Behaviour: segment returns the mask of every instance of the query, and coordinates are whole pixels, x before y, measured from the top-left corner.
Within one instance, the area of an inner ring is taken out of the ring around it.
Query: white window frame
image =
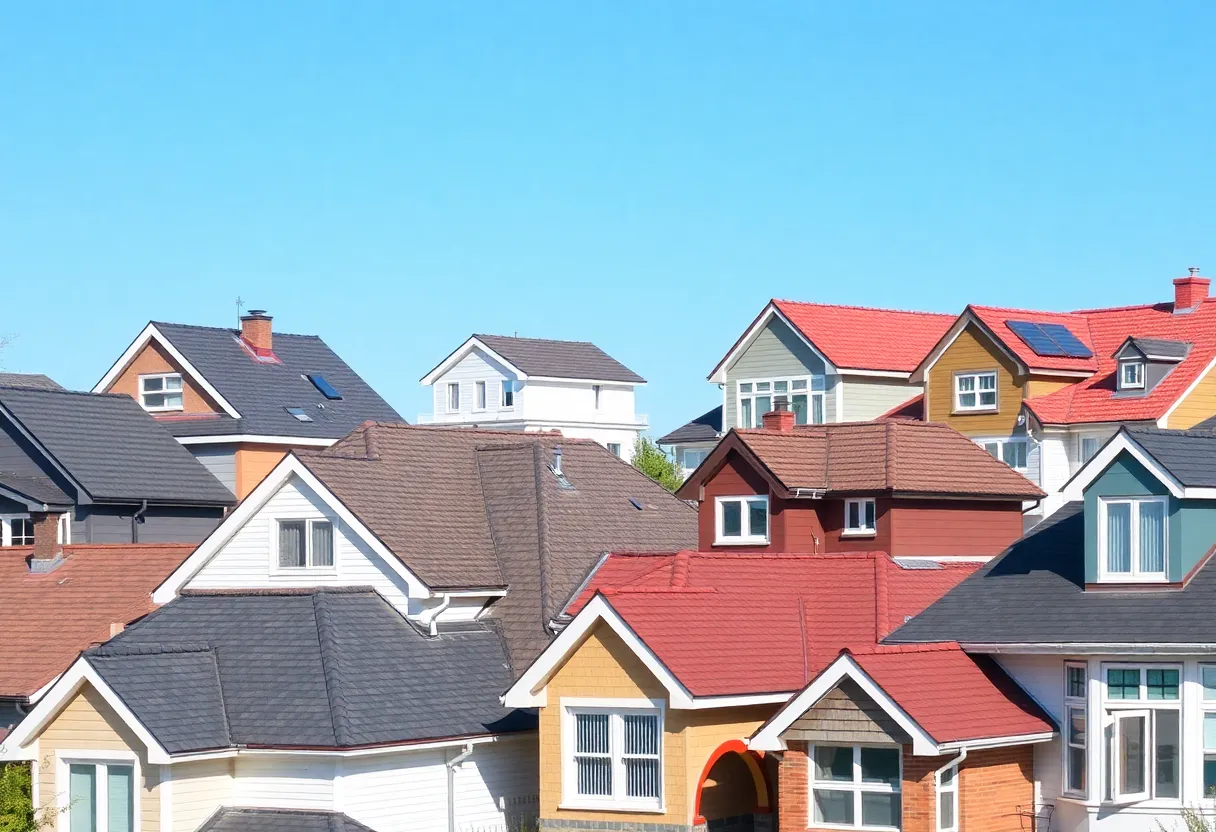
[[[512,379],[502,379],[500,383],[500,409],[504,409],[509,410],[515,408],[515,401],[519,391],[516,381]]]
[[[139,403],[146,412],[167,412],[184,410],[184,381],[181,373],[173,372],[142,374],[138,376]],[[174,392],[181,396],[182,400],[181,404],[175,405],[149,406],[145,400],[145,395],[165,395]],[[158,391],[145,391],[145,385],[146,381],[157,379],[162,380],[162,389]],[[170,391],[164,386],[168,379],[176,379],[180,385],[177,390]]]
[[[75,750],[61,749],[55,753],[56,782],[63,785],[57,789],[56,803],[57,811],[56,832],[71,832],[70,803],[70,765],[91,765],[97,769],[95,777],[96,792],[94,796],[97,832],[108,832],[108,765],[128,766],[132,768],[132,826],[133,832],[141,831],[142,773],[138,756],[130,751]]]
[[[762,426],[763,413],[753,413],[753,424],[743,424],[743,403],[745,399],[752,401],[752,411],[756,409],[754,401],[758,395],[765,396],[755,389],[758,384],[768,384],[769,388],[766,395],[770,400],[770,408],[775,405],[776,398],[780,395],[785,396],[792,412],[793,396],[806,394],[807,398],[807,424],[822,424],[827,422],[826,405],[827,375],[817,376],[812,374],[806,375],[738,379],[734,382],[736,391],[736,427],[747,428]],[[787,389],[783,394],[773,391],[777,383],[786,383]],[[822,378],[824,389],[817,391],[813,389],[816,378]],[[805,383],[806,390],[793,391],[794,382]],[[816,401],[818,401],[818,412],[821,418],[819,422],[815,421],[816,409]],[[751,385],[750,392],[743,392],[742,385]]]
[[[766,545],[770,542],[771,522],[771,507],[767,495],[734,495],[715,497],[715,545]],[[736,502],[741,503],[741,524],[739,536],[724,536],[723,503]],[[754,502],[763,502],[766,510],[765,528],[762,535],[757,534],[751,529],[749,504]]]
[[[1209,670],[1216,676],[1216,664],[1210,663],[1200,663],[1198,667],[1199,696],[1200,704],[1199,727],[1197,732],[1192,729],[1191,734],[1198,734],[1199,753],[1198,758],[1200,770],[1197,780],[1200,788],[1200,799],[1209,802],[1216,798],[1216,789],[1211,795],[1203,792],[1205,763],[1209,759],[1216,761],[1216,745],[1210,748],[1206,746],[1204,727],[1208,713],[1216,720],[1216,692],[1210,699],[1205,695],[1204,674],[1205,670]]]
[[[1119,361],[1119,382],[1118,386],[1120,390],[1145,389],[1145,362],[1139,359]],[[1134,377],[1129,380],[1129,374]]]
[[[602,397],[602,385],[596,384],[592,386],[594,405],[594,411],[601,411]]]
[[[997,445],[998,454],[993,458],[1008,465],[1013,470],[1023,473],[1030,471],[1030,441],[1028,436],[996,436],[994,437],[979,437],[973,438],[974,442],[991,455],[988,445]],[[1021,467],[1010,465],[1005,461],[1004,454],[1005,446],[1011,444],[1021,444],[1025,446],[1025,453],[1026,465]]]
[[[680,452],[680,461],[681,467],[687,470],[695,470],[708,456],[712,449],[704,448],[683,448]],[[687,464],[687,454],[690,453],[696,454],[700,456],[694,465]]]
[[[1185,758],[1184,749],[1189,743],[1183,723],[1183,699],[1186,676],[1183,664],[1110,662],[1100,665],[1100,684],[1103,707],[1102,746],[1102,802],[1109,805],[1123,805],[1150,800],[1165,805],[1181,805],[1186,786]],[[1144,777],[1145,791],[1133,793],[1118,792],[1117,752],[1120,736],[1120,721],[1138,717],[1145,717],[1145,768]],[[1156,722],[1155,715],[1156,711],[1173,711],[1179,716],[1178,765],[1179,797],[1156,797]],[[1148,674],[1149,670],[1172,670],[1178,672],[1178,698],[1170,700],[1152,700],[1147,698]],[[1108,670],[1138,670],[1138,699],[1109,699]],[[1107,738],[1107,730],[1112,727],[1111,736]]]
[[[484,380],[479,380],[474,383],[475,387],[474,396],[474,404],[473,408],[474,412],[486,411],[488,403],[488,383]]]
[[[1100,582],[1133,582],[1137,583],[1156,582],[1167,582],[1169,566],[1169,526],[1170,518],[1168,497],[1160,496],[1105,496],[1098,499],[1098,573]],[[1131,523],[1129,532],[1131,547],[1131,571],[1127,573],[1109,572],[1107,565],[1107,512],[1110,504],[1130,503],[1131,507]],[[1163,570],[1159,572],[1143,572],[1140,567],[1139,507],[1140,503],[1159,503],[1163,505],[1163,532],[1162,536],[1163,558]]]
[[[13,544],[12,523],[15,520],[29,520],[30,516],[28,513],[0,514],[0,547],[10,547],[14,545],[22,545],[20,546],[32,545],[27,543],[17,544]]]
[[[956,764],[946,769],[936,776],[935,825],[938,832],[958,832],[959,827],[960,809],[959,766]],[[950,826],[941,824],[942,798],[943,794],[953,794],[953,822]],[[943,778],[948,773],[952,774],[948,785],[943,783]]]
[[[456,413],[460,412],[460,382],[447,382],[445,386],[445,407],[447,413]],[[453,393],[455,393],[455,405],[453,408]]]
[[[959,413],[986,412],[995,412],[999,410],[999,375],[997,370],[955,372],[953,378],[953,411]],[[993,396],[993,404],[982,404],[982,393],[987,391],[981,387],[981,378],[993,378],[993,385],[991,389]],[[971,405],[963,405],[961,401],[961,394],[975,394],[975,403]],[[961,390],[963,379],[971,379],[974,384],[974,389],[965,391]]]
[[[1103,441],[1103,437],[1093,435],[1079,437],[1078,444],[1078,462],[1082,466],[1095,456],[1101,448]],[[1086,456],[1086,449],[1087,443],[1092,443],[1093,452]]]
[[[338,571],[339,525],[338,519],[329,517],[311,517],[283,516],[270,518],[270,566],[272,575],[283,576],[312,575],[336,575]],[[281,566],[279,562],[279,528],[281,524],[290,522],[305,522],[305,533],[304,537],[306,566],[301,567]],[[313,558],[312,543],[313,526],[318,523],[327,523],[331,526],[332,564],[328,566],[315,566],[311,564]]]
[[[1089,687],[1088,664],[1084,662],[1065,662],[1063,679],[1064,713],[1061,748],[1062,756],[1062,794],[1083,798],[1087,796],[1090,783],[1088,750],[1091,727],[1088,709],[1088,695]],[[1069,749],[1082,749],[1082,788],[1078,790],[1070,787],[1070,758]],[[1085,728],[1084,739],[1080,744],[1074,744],[1071,740],[1071,718],[1073,710],[1080,710],[1084,719]],[[1069,682],[1069,669],[1077,669],[1081,671],[1082,679],[1082,692],[1080,696],[1075,696],[1070,693]]]
[[[875,498],[849,498],[844,501],[844,517],[841,535],[847,537],[874,537],[877,532],[877,508]],[[853,505],[858,507],[858,515],[862,525],[857,527],[850,526],[850,516]],[[869,527],[865,526],[866,514],[867,507],[871,509],[873,514],[874,525]]]
[[[663,700],[637,699],[562,698],[561,703],[562,795],[561,809],[618,810],[660,814],[665,813],[666,786],[665,707]],[[654,715],[658,721],[659,754],[659,794],[657,798],[632,798],[625,796],[626,779],[624,761],[623,719],[624,715]],[[575,718],[577,714],[607,714],[609,718],[609,755],[612,761],[612,776],[613,792],[612,796],[585,796],[578,794],[577,767],[575,763]]]
[[[902,824],[902,798],[903,752],[900,746],[875,744],[821,743],[819,746],[835,748],[853,748],[853,781],[816,780],[815,752],[817,745],[810,745],[808,759],[808,809],[807,826],[812,828],[878,830],[885,832],[895,832],[903,827],[862,825],[862,798],[863,793],[900,794]],[[892,787],[888,784],[866,783],[861,780],[861,751],[862,747],[895,750],[899,759],[899,788]],[[852,825],[815,821],[815,791],[817,787],[826,791],[850,791],[853,795],[854,805],[853,809],[854,821]]]
[[[622,458],[622,443],[616,442],[606,443],[606,448],[618,458]]]

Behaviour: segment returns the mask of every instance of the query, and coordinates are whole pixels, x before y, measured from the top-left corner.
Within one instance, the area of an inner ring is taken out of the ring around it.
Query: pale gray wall
[[[727,371],[723,420],[723,432],[737,425],[737,381],[746,379],[814,375],[825,375],[825,363],[805,343],[800,336],[779,319],[773,318],[757,335],[754,340]],[[836,421],[834,384],[836,377],[827,378],[828,388],[825,392],[824,411],[826,421]]]
[[[236,475],[235,455],[236,451],[235,445],[209,445],[205,446],[188,446],[195,458],[206,468],[231,492],[235,495]]]

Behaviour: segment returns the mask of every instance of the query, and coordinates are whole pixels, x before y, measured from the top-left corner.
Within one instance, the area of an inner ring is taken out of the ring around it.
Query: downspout
[[[960,766],[968,755],[968,748],[964,746],[958,756],[949,761],[934,772],[934,812],[936,817],[940,811],[939,807],[941,779],[944,772],[952,767]],[[959,825],[958,822],[960,815],[962,790],[959,778],[962,773],[956,770],[956,796],[954,805],[955,821],[956,829]]]
[[[148,500],[144,499],[139,509],[133,513],[131,523],[131,543],[138,543],[138,528],[139,518],[146,513],[148,506]]]
[[[425,620],[430,636],[437,636],[437,619],[441,614],[447,610],[451,603],[451,593],[444,593],[442,602],[429,614]]]
[[[456,832],[455,770],[473,753],[474,747],[472,743],[466,743],[462,752],[446,763],[448,823],[448,832]]]

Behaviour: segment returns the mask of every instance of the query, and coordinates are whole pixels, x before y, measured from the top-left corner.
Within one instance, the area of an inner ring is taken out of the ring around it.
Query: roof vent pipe
[[[562,450],[560,446],[555,446],[553,453],[553,458],[552,469],[554,474],[559,477],[563,476],[562,465]]]

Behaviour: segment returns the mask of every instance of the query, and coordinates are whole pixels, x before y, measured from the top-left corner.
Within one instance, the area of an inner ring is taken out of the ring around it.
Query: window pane
[[[1180,793],[1179,722],[1180,714],[1175,710],[1159,710],[1154,712],[1155,778],[1155,789],[1154,796],[1158,798],[1177,798]]]
[[[900,783],[900,749],[894,748],[868,748],[862,747],[860,751],[861,773],[862,781],[868,783],[885,783],[897,789]]]
[[[770,392],[770,382],[756,382],[756,392]]]
[[[749,512],[749,534],[752,536],[763,537],[767,537],[768,532],[767,519],[768,506],[766,501],[754,500],[748,502]]]
[[[279,566],[285,568],[302,567],[306,566],[305,557],[304,537],[306,525],[304,521],[279,521]]]
[[[742,509],[740,501],[733,500],[720,503],[722,514],[722,531],[724,537],[739,537],[742,533]]]
[[[814,818],[815,822],[849,825],[854,825],[854,805],[853,791],[834,791],[815,788],[813,793],[814,805]]]
[[[576,753],[592,753],[605,754],[609,753],[609,714],[576,714],[576,742],[575,749]]]
[[[333,566],[333,528],[330,522],[313,522],[311,528],[311,565],[315,567],[328,567]]]
[[[1068,735],[1067,742],[1071,745],[1084,746],[1086,742],[1086,716],[1084,708],[1069,708],[1068,712],[1069,714]]]
[[[752,393],[752,383],[739,383],[739,392],[743,394]]]
[[[107,832],[133,832],[133,790],[134,784],[133,767],[125,766],[107,765],[108,794]]]
[[[741,400],[741,407],[740,426],[744,428],[749,428],[753,427],[752,416],[752,402],[750,398]]]
[[[1027,444],[1023,441],[1009,441],[1004,444],[1002,451],[1002,458],[1005,463],[1011,467],[1017,469],[1023,469],[1027,467]]]
[[[957,388],[960,393],[974,391],[975,387],[975,376],[960,376],[956,378]]]
[[[164,389],[164,378],[142,378],[143,391],[148,392],[156,392]]]
[[[1216,796],[1216,757],[1209,756],[1205,756],[1204,760],[1203,769],[1204,784],[1203,785],[1203,796],[1210,797]]]
[[[957,770],[957,767],[951,767],[942,772],[941,777],[941,782],[942,786],[947,788],[953,784]]]
[[[70,832],[96,832],[96,809],[95,792],[96,766],[72,764],[69,771]]]
[[[847,518],[846,527],[851,530],[859,529],[861,521],[860,517],[861,507],[859,501],[849,501],[847,504]]]
[[[1067,696],[1072,697],[1083,698],[1085,695],[1085,668],[1071,666],[1067,668],[1068,680],[1068,685]]]
[[[181,408],[183,405],[183,399],[181,393],[177,394],[168,394],[163,397],[163,406],[167,408]]]
[[[865,528],[872,530],[876,528],[876,503],[873,501],[867,501],[864,503],[865,517]]]
[[[822,392],[826,390],[826,376],[813,376],[811,380],[811,391]]]
[[[624,742],[624,753],[628,755],[659,755],[659,745],[658,717],[654,715],[627,715],[623,717],[625,737]]]
[[[992,374],[987,374],[979,376],[979,387],[981,391],[994,391],[996,388],[996,377]]]
[[[1175,669],[1151,669],[1146,672],[1147,699],[1152,700],[1178,700],[1179,671]]]
[[[1000,450],[1002,445],[998,442],[987,442],[982,444],[984,448],[994,459],[1000,459],[1001,455]]]
[[[763,414],[772,411],[771,396],[757,396],[755,400],[756,426],[761,426]]]
[[[1087,437],[1081,439],[1081,461],[1086,462],[1094,456],[1098,450],[1099,444],[1098,439],[1091,437]]]
[[[459,410],[459,384],[448,384],[448,410]]]
[[[1163,502],[1149,501],[1139,503],[1139,549],[1140,571],[1147,573],[1161,573],[1165,571],[1164,561],[1165,507]]]
[[[610,759],[605,757],[576,757],[578,784],[578,791],[579,795],[598,796],[612,796],[612,764]]]
[[[1216,751],[1216,713],[1205,713],[1203,721],[1203,745],[1205,750]]]
[[[503,380],[501,383],[501,402],[500,406],[505,407],[513,407],[514,389],[514,383],[510,380]]]
[[[816,424],[822,424],[825,422],[824,413],[824,400],[822,394],[812,396],[812,402],[811,423]]]
[[[996,395],[995,391],[982,391],[980,394],[980,406],[985,407],[994,407],[996,404]]]
[[[1107,698],[1112,699],[1139,699],[1139,669],[1108,669],[1107,674]]]
[[[631,758],[624,761],[626,776],[626,796],[637,798],[658,798],[660,794],[659,782],[660,768],[658,759],[643,759]]]
[[[972,392],[970,393],[959,393],[959,407],[964,408],[973,408],[976,404],[976,394]]]
[[[955,827],[954,818],[954,792],[941,792],[939,795],[939,829],[951,829]]]
[[[182,378],[179,376],[172,376],[164,379],[164,389],[172,391],[178,391],[182,390]]]
[[[808,423],[807,396],[804,394],[796,394],[792,396],[791,408],[795,416],[795,424],[804,425]]]
[[[788,392],[788,383],[785,381],[778,381],[773,383],[773,393],[784,393]]]
[[[1121,794],[1136,794],[1145,792],[1144,776],[1146,755],[1146,719],[1142,716],[1126,717],[1119,720],[1117,733],[1118,739],[1118,774],[1119,790]]]
[[[901,817],[900,804],[901,806],[900,794],[873,793],[863,792],[861,796],[862,810],[862,825],[866,826],[899,827]]]
[[[816,746],[814,750],[815,779],[822,781],[829,780],[853,782],[853,747]]]
[[[791,389],[794,391],[805,391],[807,388],[807,382],[804,378],[804,380],[795,380],[791,382]]]
[[[1106,570],[1112,573],[1123,574],[1131,572],[1130,528],[1131,522],[1131,506],[1127,503],[1109,503],[1107,507],[1106,542]]]
[[[1085,792],[1085,774],[1086,752],[1085,748],[1068,747],[1068,789],[1075,792]]]
[[[479,409],[486,409],[486,383],[483,381],[478,381],[475,386],[476,404],[475,406]]]
[[[144,406],[150,408],[157,408],[164,407],[166,399],[165,394],[148,394],[144,395]]]
[[[1204,690],[1203,696],[1204,700],[1209,701],[1216,700],[1216,666],[1204,666],[1201,668],[1203,688]]]

